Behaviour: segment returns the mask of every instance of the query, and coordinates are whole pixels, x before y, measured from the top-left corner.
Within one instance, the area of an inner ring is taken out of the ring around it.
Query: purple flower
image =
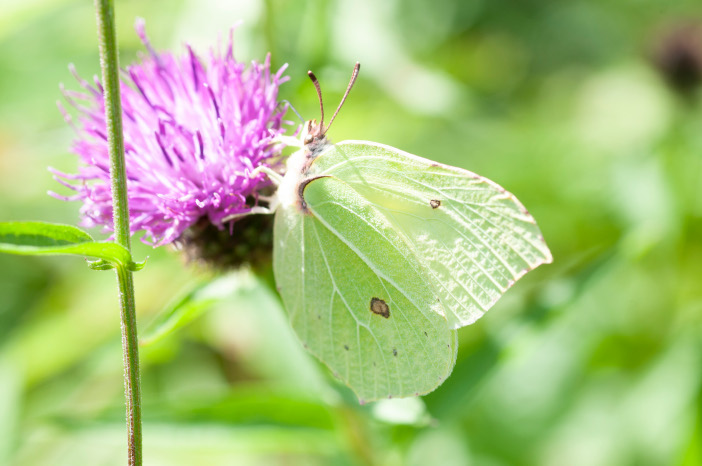
[[[199,59],[188,45],[185,56],[176,57],[169,53],[156,53],[147,39],[143,21],[137,21],[136,30],[149,53],[141,62],[127,68],[121,81],[127,183],[132,234],[139,230],[145,230],[145,242],[156,245],[169,243],[179,238],[183,232],[203,219],[220,229],[231,225],[232,218],[251,212],[257,201],[259,190],[271,184],[263,174],[250,178],[251,172],[260,165],[278,168],[282,146],[275,139],[283,133],[283,118],[286,108],[277,102],[278,86],[289,79],[283,76],[284,66],[274,74],[270,70],[270,55],[263,64],[252,62],[248,67],[234,59],[231,33],[224,53],[211,51],[207,60]],[[68,102],[78,110],[77,138],[71,147],[83,163],[76,176],[54,171],[57,181],[77,192],[69,198],[51,193],[60,199],[84,201],[81,210],[84,226],[102,225],[106,231],[112,231],[112,198],[110,190],[108,144],[104,109],[103,89],[96,77],[93,86],[72,71],[84,92],[63,90]]]

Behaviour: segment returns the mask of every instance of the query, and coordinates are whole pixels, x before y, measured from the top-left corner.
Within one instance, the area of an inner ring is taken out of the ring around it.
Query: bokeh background
[[[317,117],[317,99],[305,73],[312,68],[321,80],[328,107],[338,103],[355,60],[363,64],[360,78],[329,136],[336,140],[363,139],[385,143],[425,157],[467,168],[494,180],[517,195],[537,219],[556,261],[525,276],[480,322],[459,331],[460,347],[454,375],[427,397],[358,406],[353,396],[298,346],[276,296],[265,283],[244,270],[191,293],[200,300],[189,307],[190,322],[142,348],[146,464],[151,465],[634,465],[702,465],[702,114],[697,88],[702,75],[702,7],[697,0],[516,1],[497,0],[344,0],[326,1],[242,0],[116,0],[122,65],[135,61],[142,48],[132,26],[137,15],[145,18],[154,47],[182,52],[185,41],[203,54],[238,21],[235,55],[242,61],[259,60],[270,50],[275,69],[288,62],[290,80],[280,91],[306,119]],[[90,271],[81,259],[0,256],[0,465],[120,465],[125,459],[122,365],[114,274]],[[67,151],[73,134],[56,108],[59,83],[78,88],[66,67],[72,62],[86,78],[99,71],[93,2],[73,0],[0,0],[0,220],[41,220],[77,224],[79,205],[48,198],[47,190],[62,191],[45,167],[74,172],[77,160]],[[136,241],[135,257],[150,257],[147,268],[135,275],[139,320],[143,335],[159,312],[212,276],[200,267],[188,266],[169,248],[153,249]]]

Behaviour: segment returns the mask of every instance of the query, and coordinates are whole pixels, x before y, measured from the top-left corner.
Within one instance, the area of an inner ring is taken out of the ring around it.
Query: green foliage
[[[21,255],[74,255],[95,257],[102,260],[90,264],[91,268],[98,270],[105,270],[115,267],[127,267],[133,270],[139,270],[144,267],[144,263],[136,264],[132,262],[130,252],[122,246],[112,242],[97,242],[87,233],[73,226],[54,224],[43,222],[0,222],[0,252]]]
[[[2,252],[7,252],[19,254],[33,254],[58,250],[62,247],[89,243],[93,241],[89,234],[73,226],[51,224],[43,222],[2,222],[0,226],[0,245]]]
[[[156,317],[142,333],[139,338],[141,345],[151,345],[170,333],[175,331],[193,321],[205,311],[226,300],[238,300],[237,292],[240,287],[240,283],[236,276],[227,275],[222,277],[210,280],[204,280],[172,300]]]

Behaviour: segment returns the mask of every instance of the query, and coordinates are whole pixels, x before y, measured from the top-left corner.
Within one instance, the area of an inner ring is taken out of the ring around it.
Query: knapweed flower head
[[[289,78],[283,76],[284,66],[275,73],[270,72],[270,54],[262,64],[253,62],[249,66],[234,59],[231,33],[224,52],[211,50],[206,60],[200,59],[188,45],[182,57],[154,51],[147,38],[143,21],[137,21],[136,30],[149,53],[140,62],[127,67],[121,80],[126,169],[131,231],[145,230],[144,241],[156,245],[166,244],[178,239],[191,227],[205,223],[220,229],[230,229],[232,220],[255,210],[259,192],[271,183],[263,173],[251,178],[252,171],[263,165],[276,168],[280,162],[281,145],[275,139],[284,132],[283,118],[286,108],[278,102],[278,87]],[[82,162],[77,175],[71,175],[55,171],[57,180],[77,193],[61,199],[83,201],[81,211],[84,226],[103,226],[106,231],[112,231],[112,198],[110,188],[109,160],[103,89],[97,77],[92,85],[73,72],[84,91],[63,91],[66,98],[79,112],[76,128],[78,134],[72,148]]]

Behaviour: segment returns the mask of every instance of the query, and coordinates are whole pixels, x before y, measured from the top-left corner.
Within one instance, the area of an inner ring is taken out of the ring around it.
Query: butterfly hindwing
[[[468,171],[443,165],[379,144],[360,141],[346,141],[329,147],[315,159],[310,172],[316,176],[330,176],[342,181],[386,219],[392,228],[404,237],[428,272],[430,280],[447,309],[447,317],[453,329],[472,323],[485,313],[512,284],[527,272],[541,264],[551,262],[551,255],[533,218],[515,197],[493,182]]]
[[[321,360],[365,401],[389,397],[423,394],[436,388],[451,372],[456,354],[455,332],[450,330],[442,304],[427,277],[427,271],[410,246],[383,214],[347,184],[334,177],[322,177],[308,183],[304,189],[305,211],[291,205],[276,212],[274,259],[276,279],[293,327],[305,346]]]

